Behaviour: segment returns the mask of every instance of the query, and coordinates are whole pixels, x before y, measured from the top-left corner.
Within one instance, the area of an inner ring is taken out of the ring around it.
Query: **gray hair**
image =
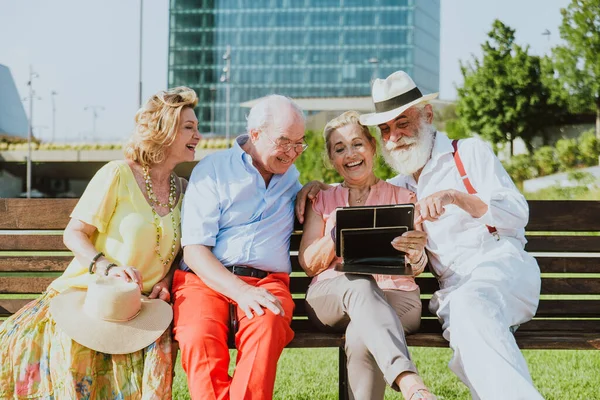
[[[261,99],[256,105],[252,107],[247,117],[247,124],[246,128],[248,133],[252,130],[267,130],[272,127],[275,120],[275,113],[283,106],[288,106],[303,123],[305,119],[302,109],[290,98],[282,95],[272,94]]]

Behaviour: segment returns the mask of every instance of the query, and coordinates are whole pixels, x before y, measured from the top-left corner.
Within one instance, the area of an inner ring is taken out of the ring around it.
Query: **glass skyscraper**
[[[231,136],[243,132],[247,110],[240,107],[241,103],[273,93],[296,97],[336,97],[369,96],[372,77],[384,77],[399,69],[407,71],[425,93],[439,91],[440,5],[440,0],[170,0],[169,86],[187,85],[196,90],[199,96],[198,114],[201,132],[225,133],[226,89],[228,82],[221,82],[226,61],[222,56],[231,45],[230,94]]]

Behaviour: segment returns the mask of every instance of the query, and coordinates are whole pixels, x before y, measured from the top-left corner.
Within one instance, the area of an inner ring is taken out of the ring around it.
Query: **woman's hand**
[[[113,267],[109,270],[108,275],[109,276],[117,277],[126,281],[127,282],[134,282],[140,287],[140,291],[144,290],[143,289],[143,285],[142,276],[140,272],[135,268],[131,266],[116,266],[118,267]]]
[[[419,262],[424,251],[427,240],[427,234],[424,232],[419,230],[407,231],[402,235],[396,238],[391,242],[393,247],[397,250],[406,253],[408,263],[415,264]]]
[[[261,316],[264,314],[263,308],[267,308],[276,315],[284,316],[284,310],[278,298],[276,297],[266,289],[249,285],[244,285],[239,293],[235,296],[234,300],[246,315],[248,319],[252,319],[254,315]]]
[[[169,279],[165,278],[155,284],[151,292],[148,297],[150,299],[158,298],[168,303],[170,302],[170,291],[171,283]]]

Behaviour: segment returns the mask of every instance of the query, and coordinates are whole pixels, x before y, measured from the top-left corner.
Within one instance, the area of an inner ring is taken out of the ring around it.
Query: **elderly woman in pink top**
[[[335,211],[336,207],[412,203],[416,201],[416,195],[407,189],[394,186],[377,178],[373,171],[373,163],[376,151],[376,141],[367,128],[359,123],[357,111],[348,111],[328,123],[324,130],[325,143],[329,160],[344,180],[341,185],[319,192],[307,211],[299,254],[300,264],[309,276],[314,276],[306,296],[309,318],[323,330],[346,331],[345,349],[348,358],[349,394],[350,399],[384,399],[386,381],[394,390],[401,391],[406,400],[435,399],[424,384],[411,360],[404,334],[414,332],[419,328],[421,312],[420,291],[412,276],[368,275],[345,274],[334,270],[334,266],[342,260],[335,256],[335,246],[331,232],[335,225]],[[390,245],[406,254],[415,276],[422,272],[427,262],[425,250],[426,234],[418,229],[407,233],[390,243],[381,243],[382,246]]]

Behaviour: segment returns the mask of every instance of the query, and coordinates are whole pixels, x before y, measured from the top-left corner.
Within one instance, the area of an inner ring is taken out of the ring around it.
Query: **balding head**
[[[251,147],[246,150],[252,155],[254,164],[264,176],[271,174],[284,174],[303,151],[305,125],[303,111],[289,98],[279,95],[271,95],[262,99],[251,109],[247,119],[247,132],[251,140]]]

